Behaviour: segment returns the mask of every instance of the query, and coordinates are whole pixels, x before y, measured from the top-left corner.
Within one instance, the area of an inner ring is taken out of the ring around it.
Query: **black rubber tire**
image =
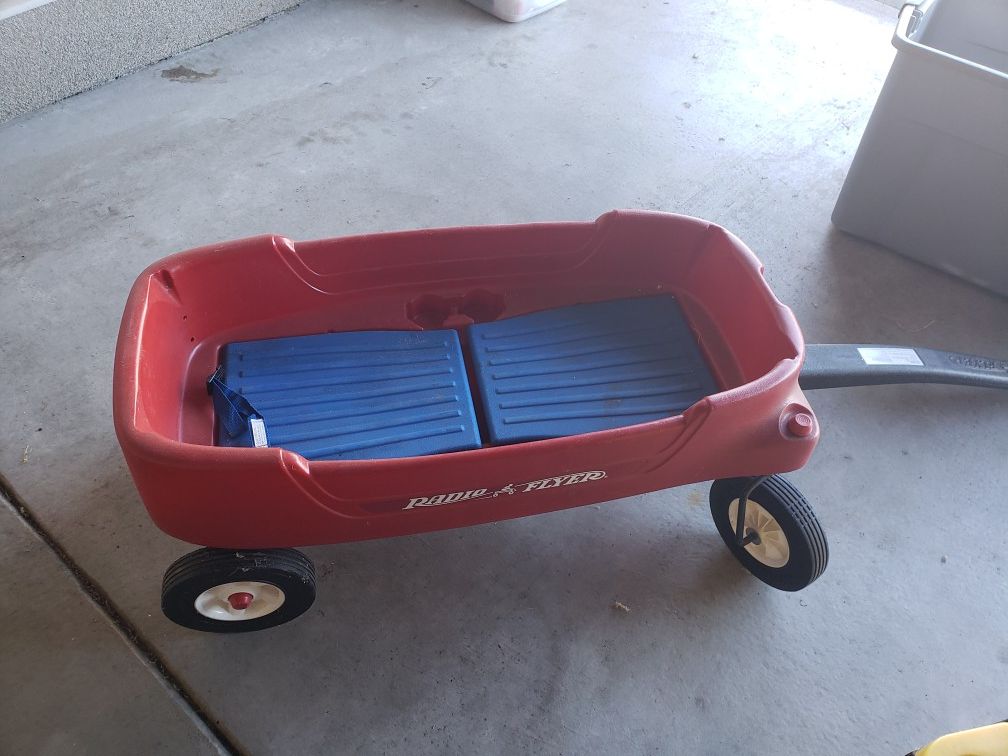
[[[188,628],[215,633],[234,633],[261,630],[288,622],[308,610],[314,601],[316,593],[316,575],[311,561],[305,554],[293,549],[245,550],[229,550],[205,548],[187,554],[176,561],[166,570],[162,586],[162,611],[169,620]],[[284,592],[284,602],[271,613],[253,619],[228,621],[205,616],[195,609],[195,601],[200,594],[215,586],[238,581],[250,581],[270,583]]]
[[[825,533],[803,495],[789,481],[775,474],[762,482],[750,495],[748,500],[756,502],[777,520],[788,542],[789,561],[781,567],[772,567],[762,563],[737,543],[734,528],[729,516],[729,508],[732,502],[741,497],[753,478],[738,478],[715,480],[710,491],[710,505],[713,518],[719,533],[731,552],[750,573],[770,586],[785,591],[799,591],[814,582],[825,570],[828,560],[828,547]]]

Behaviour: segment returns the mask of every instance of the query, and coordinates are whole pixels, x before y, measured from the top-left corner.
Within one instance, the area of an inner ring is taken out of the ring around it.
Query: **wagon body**
[[[412,231],[303,242],[268,235],[195,249],[159,261],[140,274],[128,298],[117,344],[113,392],[115,427],[128,465],[150,517],[168,534],[199,545],[244,549],[334,543],[459,527],[573,507],[715,478],[765,475],[798,469],[807,461],[818,439],[818,427],[797,382],[805,348],[796,320],[765,283],[759,261],[737,238],[714,224],[673,214],[613,211],[590,223],[557,223]],[[283,448],[230,448],[214,445],[214,412],[205,386],[224,345],[235,342],[324,332],[453,328],[464,334],[466,325],[575,304],[661,293],[676,296],[719,389],[676,416],[611,430],[427,456],[369,460],[311,461]],[[811,427],[796,428],[791,421],[798,413],[813,418]]]

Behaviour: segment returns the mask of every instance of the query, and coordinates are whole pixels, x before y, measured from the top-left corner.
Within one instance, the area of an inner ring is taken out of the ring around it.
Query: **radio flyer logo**
[[[595,470],[568,474],[522,483],[510,483],[494,491],[484,488],[440,494],[427,497],[413,497],[402,509],[407,510],[422,507],[432,507],[472,500],[508,496],[530,492],[587,483],[606,478],[606,471]]]

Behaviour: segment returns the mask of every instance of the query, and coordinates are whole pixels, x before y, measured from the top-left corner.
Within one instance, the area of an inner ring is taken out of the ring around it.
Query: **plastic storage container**
[[[898,52],[856,154],[832,215],[835,226],[1008,296],[1008,2],[1004,0],[927,0],[902,7],[893,40]]]
[[[539,14],[560,4],[566,0],[469,0],[470,3],[491,14],[507,22],[519,22]]]

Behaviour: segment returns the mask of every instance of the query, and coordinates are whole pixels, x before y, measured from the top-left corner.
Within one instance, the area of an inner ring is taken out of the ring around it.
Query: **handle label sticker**
[[[863,347],[857,349],[866,365],[905,366],[924,366],[923,362],[915,350],[910,348],[885,348],[877,347],[867,348]]]
[[[484,498],[495,498],[502,495],[511,495],[597,481],[606,477],[606,471],[595,470],[568,474],[522,483],[513,484],[509,483],[500,489],[493,491],[483,488],[457,492],[439,494],[427,497],[414,497],[404,506],[403,511],[420,507],[430,507]]]

